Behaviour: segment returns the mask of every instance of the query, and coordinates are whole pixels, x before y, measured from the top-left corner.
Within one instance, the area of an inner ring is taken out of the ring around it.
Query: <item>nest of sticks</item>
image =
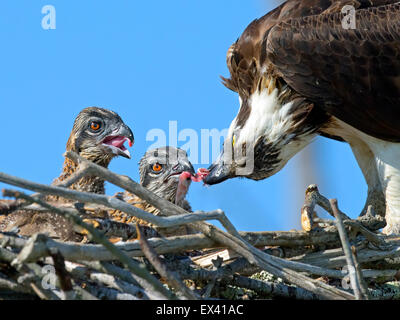
[[[120,175],[81,158],[72,151],[64,155],[79,165],[79,170],[61,185],[43,185],[0,172],[0,182],[16,187],[35,192],[31,195],[8,189],[3,191],[3,196],[15,199],[0,208],[0,218],[16,210],[41,210],[63,216],[87,233],[88,243],[77,243],[57,241],[43,234],[37,234],[29,238],[22,237],[16,233],[0,233],[0,299],[28,299],[69,300],[76,299],[93,300],[97,299],[124,300],[169,299],[266,299],[283,298],[308,300],[331,299],[359,300],[376,299],[400,299],[400,237],[386,236],[378,231],[385,226],[384,218],[374,213],[371,206],[366,215],[353,220],[338,209],[337,201],[327,199],[320,194],[316,186],[311,186],[307,189],[305,203],[302,209],[302,219],[303,231],[271,232],[238,232],[222,210],[190,213],[172,203],[158,197],[126,176]],[[140,197],[161,211],[162,216],[155,216],[114,197],[80,192],[67,188],[86,175],[95,175]],[[116,222],[106,219],[97,219],[97,227],[84,221],[83,216],[87,207],[91,210],[119,210],[155,226],[154,228]],[[185,236],[159,237],[156,228],[169,228],[186,226],[195,231]],[[53,195],[75,201],[71,204],[55,205],[43,201],[44,195]],[[315,206],[320,206],[332,216],[332,220],[318,218],[315,213]],[[110,237],[137,238],[133,241],[110,242]],[[219,221],[225,230],[208,223],[209,219]]]

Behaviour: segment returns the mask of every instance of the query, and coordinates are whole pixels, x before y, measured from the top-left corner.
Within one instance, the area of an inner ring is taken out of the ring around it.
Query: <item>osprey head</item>
[[[105,166],[116,156],[122,156],[130,159],[130,153],[124,145],[127,141],[131,147],[134,141],[134,137],[131,130],[122,120],[117,113],[109,110],[96,107],[90,107],[81,111],[75,120],[73,128],[67,144],[67,151],[75,151],[83,157],[89,160]]]
[[[209,167],[210,173],[203,181],[207,184],[216,184],[230,178],[239,177],[244,177],[255,180],[264,179],[278,172],[287,162],[290,158],[304,147],[311,141],[319,127],[318,112],[306,99],[295,94],[282,80],[271,77],[261,77],[255,90],[248,94],[240,94],[240,108],[238,114],[231,124],[225,141],[223,150],[218,159]]]
[[[142,185],[164,199],[173,202],[175,201],[181,174],[184,172],[189,172],[193,177],[195,174],[194,168],[188,158],[186,151],[170,146],[154,149],[147,151],[140,161],[139,165],[140,173],[140,180]],[[187,187],[190,185],[191,180],[189,175],[186,183]]]

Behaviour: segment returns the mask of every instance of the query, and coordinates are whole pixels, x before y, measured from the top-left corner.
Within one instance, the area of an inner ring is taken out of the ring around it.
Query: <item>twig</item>
[[[297,261],[301,261],[310,264],[328,268],[338,268],[342,267],[346,265],[346,259],[343,253],[343,248],[337,249],[331,249],[320,252],[312,253],[307,253],[293,258],[290,260]],[[388,250],[383,250],[364,248],[358,251],[358,255],[357,255],[359,263],[371,262],[376,261],[383,260],[389,258],[395,258],[400,257],[400,244],[397,243],[395,246],[394,243],[392,248]]]
[[[250,243],[259,247],[272,246],[290,246],[284,250],[291,253],[285,257],[297,256],[306,251],[314,251],[311,249],[304,249],[303,246],[317,245],[323,244],[326,239],[331,245],[335,245],[334,239],[338,238],[337,233],[318,233],[314,235],[307,236],[305,232],[241,232],[242,237]],[[206,248],[223,248],[224,246],[212,239],[202,234],[195,234],[191,235],[187,235],[164,238],[157,238],[149,239],[150,245],[155,249],[158,254],[163,254],[183,251],[198,250]],[[113,260],[114,256],[101,245],[93,244],[69,243],[54,240],[50,238],[46,238],[46,246],[57,248],[60,252],[67,260],[74,261],[84,260],[89,261],[106,261]],[[118,243],[114,245],[130,257],[138,257],[143,256],[139,243],[135,241],[124,243]],[[21,248],[25,245],[27,240],[19,238],[14,235],[0,232],[0,246],[2,241],[9,241],[12,246],[16,248]],[[47,249],[39,246],[35,246],[31,253],[32,259],[48,256]],[[298,249],[288,250],[288,249],[297,245]]]
[[[280,298],[293,298],[303,300],[318,300],[319,297],[304,289],[292,286],[289,286],[283,283],[277,283],[248,278],[235,273],[244,268],[244,264],[248,264],[247,260],[243,258],[240,258],[232,262],[213,271],[199,268],[195,268],[187,264],[184,264],[180,262],[170,262],[169,266],[178,272],[184,280],[185,279],[195,281],[204,281],[209,282],[218,279],[218,283],[222,285],[229,285],[252,290],[263,296],[270,296]]]
[[[6,249],[0,247],[0,261],[5,261],[11,263],[16,257],[18,255]]]
[[[362,291],[362,296],[364,300],[368,300],[370,299],[368,289],[368,285],[367,285],[363,276],[363,273],[357,259],[357,254],[356,247],[354,246],[351,247],[352,258],[355,264],[355,268],[356,274],[357,279],[360,285],[361,293]]]
[[[42,267],[34,263],[25,264],[23,263],[14,266],[21,274],[25,275],[18,278],[18,282],[25,286],[25,284],[29,285],[40,298],[46,300],[61,300],[56,293],[56,290],[51,288],[47,289],[43,288],[42,278],[45,276],[42,272]]]
[[[75,263],[66,262],[65,268],[73,277],[78,279],[84,283],[89,279],[99,283],[104,284],[110,287],[120,291],[123,293],[126,293],[141,299],[145,297],[146,299],[146,295],[142,289],[136,286],[119,279],[115,276],[100,272],[93,271],[86,267]],[[86,299],[93,300],[94,296],[91,297],[86,295],[92,295],[86,291],[83,298]],[[91,266],[97,269],[100,264],[92,263]],[[77,285],[72,288],[79,293],[82,294],[82,290],[77,290]]]
[[[355,221],[351,220],[346,220],[342,222],[345,224],[343,225],[347,225],[351,227],[355,230],[359,232],[369,241],[379,248],[384,249],[389,249],[390,245],[384,240],[384,238],[376,234],[369,230],[361,224]]]
[[[136,295],[141,294],[142,294],[142,290],[141,289],[130,284],[115,278],[114,276],[102,273],[94,272],[90,274],[90,279],[104,284],[108,286],[109,287],[116,289],[124,293],[126,293],[130,294],[138,299],[141,299]]]
[[[353,299],[354,297],[348,293],[328,285],[317,280],[311,279],[297,272],[288,269],[282,266],[285,260],[270,256],[250,246],[241,239],[223,231],[205,222],[196,222],[189,225],[200,231],[207,236],[215,239],[246,258],[249,262],[257,265],[276,276],[322,296],[326,298],[337,299]],[[91,163],[72,152],[68,152],[64,155],[79,164],[85,162],[92,167],[93,172],[98,176],[138,196],[142,199],[150,203],[160,210],[167,216],[173,215],[178,213],[183,214],[187,213],[185,210],[157,196],[133,181],[128,177],[118,175],[98,165]]]
[[[360,269],[357,270],[358,265],[352,252],[346,232],[343,223],[342,216],[339,212],[337,203],[337,199],[331,199],[330,203],[333,213],[337,220],[337,226],[342,243],[342,246],[346,257],[351,285],[357,299],[360,300],[368,300],[368,290],[362,287],[363,280]]]
[[[310,229],[312,228],[312,224],[318,220],[318,218],[313,217],[314,209],[316,205],[320,206],[322,208],[333,217],[335,217],[333,210],[330,203],[328,199],[319,193],[318,187],[315,185],[310,185],[306,191],[306,196],[305,203],[302,209],[302,216],[308,224],[311,224]],[[385,227],[386,223],[382,216],[376,216],[372,214],[373,210],[370,205],[367,215],[359,217],[355,220],[350,219],[347,215],[339,210],[341,216],[343,221],[351,221],[355,224],[360,224],[365,227],[371,230],[375,231]]]
[[[204,212],[200,211],[192,213],[185,212],[184,210],[182,215],[166,217],[157,216],[133,206],[125,202],[113,197],[97,194],[77,191],[56,186],[49,186],[36,183],[23,179],[11,176],[4,173],[0,172],[0,181],[8,184],[38,192],[47,195],[53,195],[86,203],[94,203],[103,205],[109,208],[122,211],[129,215],[163,228],[173,227],[194,222],[208,220],[217,220],[230,232],[235,235],[239,234],[226,217],[222,210],[216,210],[209,212]],[[32,198],[37,200],[36,203],[41,200],[37,198]],[[41,205],[45,207],[44,203],[42,200]],[[7,195],[3,191],[3,195],[7,197]],[[91,167],[96,164],[90,163]],[[92,167],[90,172],[92,173],[93,169]],[[100,167],[101,168],[107,170],[107,169]]]
[[[92,226],[83,222],[81,218],[66,211],[51,206],[42,200],[30,197],[20,192],[9,191],[5,190],[3,193],[8,196],[17,198],[21,198],[27,201],[37,203],[46,208],[66,218],[77,225],[89,231],[89,232],[95,241],[101,244],[115,256],[119,260],[132,272],[149,282],[153,287],[153,288],[161,293],[166,297],[171,298],[175,296],[168,290],[144,268],[137,264],[111,243],[104,235],[99,232]],[[31,255],[28,248],[25,252],[23,249],[17,259],[24,261],[24,257]]]
[[[171,272],[166,266],[160,259],[157,255],[153,248],[151,248],[140,229],[140,226],[137,224],[136,226],[140,244],[143,252],[149,261],[161,276],[173,287],[181,293],[184,298],[191,300],[197,300],[197,296],[188,288],[182,283],[179,277],[175,272]]]
[[[307,188],[306,193],[305,202],[301,210],[301,225],[303,229],[303,230],[308,232],[312,230],[314,222],[314,211],[316,203],[315,195],[315,191],[319,191],[318,190],[316,185],[311,185]]]
[[[25,264],[21,263],[16,266],[17,270],[19,270],[23,275],[18,278],[18,286],[14,291],[26,290],[29,292],[34,292],[42,299],[54,299],[58,300],[58,297],[52,292],[48,290],[43,290],[39,289],[41,286],[41,277],[44,276],[37,271],[41,268],[35,264]],[[13,261],[17,258],[17,254],[6,249],[0,247],[0,259],[9,263]],[[28,286],[25,284],[28,283]]]
[[[9,279],[7,279],[0,277],[0,288],[5,289],[9,289],[16,292],[21,293],[32,293],[32,290]]]
[[[88,175],[90,175],[91,169],[86,164],[82,164],[79,168],[79,169],[66,179],[62,181],[58,181],[58,182],[52,185],[65,188],[68,188],[74,184],[78,182],[84,177]]]
[[[254,264],[278,277],[321,296],[322,297],[330,299],[355,299],[352,295],[317,280],[312,279],[290,269],[290,262],[276,257],[271,256],[244,243],[239,239],[235,238],[211,225],[203,223],[197,223],[196,226],[205,234],[213,237],[247,259],[250,263]],[[312,266],[308,266],[307,269],[312,268]],[[301,265],[297,265],[299,268]]]
[[[270,256],[252,247],[240,238],[231,234],[225,232],[207,223],[201,222],[196,222],[189,225],[221,243],[245,257],[252,263],[258,265],[262,268],[280,278],[321,295],[326,298],[337,299],[341,298],[352,299],[352,295],[317,280],[311,279],[297,272],[288,269],[283,266],[285,260]],[[70,153],[65,156],[77,157],[82,162],[87,162],[92,168],[96,175],[137,195],[141,198],[149,202],[162,211],[164,215],[173,215],[179,213],[188,215],[186,211],[179,207],[165,200],[158,197],[141,186],[135,183],[127,177],[119,176],[104,168],[81,158],[75,154]],[[30,182],[25,180],[0,173],[0,181],[30,189],[37,192],[46,192],[79,201],[99,202],[99,203],[128,213],[129,209],[134,214],[134,207],[128,205],[114,198],[109,199],[107,197],[94,194],[87,194],[62,188],[50,187]],[[148,215],[154,216],[147,213],[140,218],[147,221]],[[220,218],[222,212],[216,212]],[[187,224],[192,221],[186,221]]]
[[[36,240],[36,247],[30,251],[30,258],[26,257],[27,261],[35,260],[41,257],[48,255],[48,247],[53,247],[58,249],[67,259],[72,261],[87,260],[110,260],[115,259],[113,255],[108,253],[102,246],[93,245],[70,244],[58,242],[43,236],[41,236],[42,240],[40,243],[46,243],[45,247],[39,244]],[[196,244],[196,240],[200,240],[195,247],[200,248],[204,248],[208,243],[208,238],[201,235],[191,235],[187,236],[184,236],[169,238],[173,240],[163,239],[152,239],[148,240],[156,249],[158,253],[162,253],[175,252],[179,250],[188,250],[191,246],[191,241]],[[285,266],[301,271],[322,276],[330,276],[336,278],[342,277],[342,273],[339,271],[326,269],[303,264],[285,261]],[[140,246],[136,241],[130,243],[118,245],[118,243],[116,246],[131,256],[142,256],[143,252],[140,250]],[[175,241],[181,247],[176,247],[172,245]],[[171,251],[167,249],[171,247]],[[172,242],[170,247],[169,242]]]
[[[34,283],[30,283],[30,285],[33,290],[37,295],[40,299],[45,300],[53,300],[51,296],[50,297],[45,291],[41,290],[39,286],[36,286],[38,285]]]
[[[125,276],[124,279],[120,279],[121,273],[109,272],[109,270],[101,266],[101,264],[96,262],[92,263],[82,262],[82,264],[67,262],[66,267],[67,271],[70,272],[73,277],[85,281],[89,279],[100,282],[109,286],[122,292],[128,293],[140,299],[150,299],[146,293],[143,289],[139,287],[137,282],[129,279],[125,282],[126,278]],[[121,269],[130,275],[132,280],[132,274],[125,270]],[[157,299],[161,299],[161,295],[157,295]],[[94,269],[95,271],[91,270]]]
[[[226,284],[252,290],[262,295],[272,296],[274,297],[295,299],[302,300],[319,300],[318,296],[308,291],[301,288],[285,285],[287,284],[270,282],[253,279],[238,275],[234,275],[231,280],[223,279],[219,282]]]
[[[88,283],[85,282],[84,289],[90,293],[92,295],[102,300],[104,299],[111,300],[139,300],[138,298],[131,294],[126,293],[122,293],[116,289],[103,287],[103,286],[96,285],[92,285]]]
[[[148,283],[144,281],[140,278],[126,270],[119,267],[113,264],[105,262],[91,262],[83,261],[82,264],[95,270],[105,273],[110,274],[116,278],[118,278],[122,281],[136,288],[136,290],[140,290],[134,295],[137,296],[141,299],[145,299],[160,300],[164,297],[158,293],[151,288]],[[133,294],[133,290],[131,293]]]
[[[100,300],[95,296],[91,294],[91,293],[77,285],[74,285],[73,288],[76,293],[80,296],[82,300],[89,300],[91,301],[96,300]]]
[[[0,259],[9,263],[11,258],[20,271],[32,261],[48,256],[55,250],[67,260],[80,262],[87,266],[74,269],[72,276],[74,280],[84,268],[88,273],[79,275],[89,291],[102,297],[124,299],[136,299],[135,293],[143,293],[145,298],[151,296],[150,292],[156,289],[135,273],[127,263],[136,264],[130,257],[145,255],[163,278],[178,280],[171,286],[182,291],[188,290],[189,294],[195,294],[182,283],[178,277],[174,279],[174,274],[166,261],[160,259],[156,254],[207,248],[228,248],[243,257],[214,271],[198,270],[201,276],[208,272],[213,272],[209,282],[218,278],[218,283],[237,285],[266,294],[273,284],[232,273],[235,269],[245,268],[250,264],[299,287],[308,297],[335,299],[354,299],[353,295],[323,282],[307,277],[304,273],[342,279],[347,273],[330,269],[334,265],[348,263],[341,250],[325,251],[314,256],[318,263],[314,265],[300,262],[309,261],[309,254],[288,261],[271,255],[254,248],[251,244],[263,247],[267,245],[279,245],[290,253],[282,257],[315,249],[319,245],[323,246],[327,243],[331,246],[339,245],[341,240],[333,226],[327,228],[328,232],[248,233],[238,232],[222,211],[188,213],[183,209],[153,194],[127,177],[121,176],[87,161],[70,152],[67,156],[74,158],[80,168],[73,177],[59,186],[45,186],[0,173],[0,181],[11,178],[11,184],[38,192],[44,195],[55,195],[88,204],[95,204],[95,209],[101,206],[122,211],[162,228],[174,227],[185,224],[202,233],[179,237],[151,239],[143,239],[129,243],[121,243],[111,248],[101,241],[107,236],[124,235],[123,238],[128,238],[133,225],[118,226],[112,221],[94,218],[101,228],[95,229],[90,225],[83,223],[81,218],[82,212],[73,207],[63,208],[49,204],[34,196],[20,196],[24,201],[24,209],[34,207],[29,202],[37,203],[36,208],[43,211],[54,212],[68,218],[75,224],[87,230],[89,234],[99,245],[86,245],[58,242],[43,236],[34,237],[30,240],[15,238],[10,234],[0,233]],[[370,230],[375,230],[380,221],[372,219],[351,220],[337,209],[337,215],[342,218],[342,228],[345,233],[344,225],[355,231],[351,235],[352,240],[366,239],[380,250],[372,251],[364,246],[358,252],[358,258],[353,250],[352,256],[359,283],[370,274],[393,277],[394,270],[361,270],[357,263],[381,260],[388,256],[393,257],[400,254],[400,243],[379,236],[365,228],[374,225]],[[161,217],[150,214],[113,197],[79,192],[66,188],[86,175],[93,175],[110,182],[136,195],[161,211]],[[333,213],[331,205],[326,203],[325,197],[309,198],[307,210],[313,210],[315,205],[324,206]],[[22,285],[33,283],[34,290],[44,298],[52,298],[41,291],[34,279],[35,275],[25,270],[26,280]],[[119,259],[130,272],[112,264],[86,261],[81,260],[114,260]],[[223,231],[203,220],[218,219],[228,232]],[[324,221],[311,215],[312,222],[329,225],[331,221]],[[74,292],[79,292],[78,286],[69,281],[69,286]],[[95,287],[85,281],[89,279],[97,282],[101,285]],[[18,256],[7,248],[22,249]],[[57,287],[63,288],[61,276]],[[177,275],[184,275],[180,269],[176,269]],[[325,258],[327,266],[319,264]],[[317,189],[310,196],[319,194]],[[103,288],[102,283],[112,288]],[[37,265],[33,267],[37,276]],[[290,287],[282,284],[290,292]],[[91,297],[86,290],[87,298]],[[138,288],[138,284],[146,289]]]
[[[76,295],[74,291],[73,292],[73,287],[72,280],[70,275],[67,271],[65,265],[65,261],[63,257],[59,252],[57,249],[52,248],[50,251],[50,254],[53,260],[54,267],[60,283],[60,288],[63,294],[63,299],[66,300],[74,300],[76,299]]]

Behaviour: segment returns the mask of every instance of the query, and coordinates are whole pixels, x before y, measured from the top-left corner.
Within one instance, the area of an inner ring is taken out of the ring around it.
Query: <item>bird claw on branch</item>
[[[369,206],[367,214],[359,217],[356,219],[350,219],[347,215],[340,211],[337,212],[343,220],[344,225],[348,226],[351,232],[359,233],[363,234],[363,236],[377,247],[384,250],[389,249],[389,245],[384,241],[385,236],[380,236],[373,232],[382,228],[385,227],[386,223],[383,217],[374,214],[372,206]],[[315,211],[316,204],[321,207],[332,216],[335,217],[332,205],[329,200],[320,194],[317,185],[310,185],[306,190],[305,202],[301,210],[301,224],[304,231],[309,232],[319,227],[325,228],[331,224],[326,220],[319,219]]]

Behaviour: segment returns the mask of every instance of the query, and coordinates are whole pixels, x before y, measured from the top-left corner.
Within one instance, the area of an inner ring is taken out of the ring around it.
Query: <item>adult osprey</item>
[[[367,205],[372,204],[378,213],[385,214],[387,223],[384,233],[400,233],[400,2],[391,0],[289,0],[263,17],[252,22],[228,52],[227,63],[232,78],[223,80],[226,86],[239,94],[240,106],[238,114],[231,124],[224,146],[224,151],[216,162],[209,168],[211,172],[205,180],[206,184],[215,184],[234,177],[241,176],[256,180],[267,178],[280,170],[289,159],[319,135],[345,141],[349,143],[368,184],[368,194]],[[341,12],[346,5],[352,6],[354,16]],[[347,22],[356,22],[353,26]]]

